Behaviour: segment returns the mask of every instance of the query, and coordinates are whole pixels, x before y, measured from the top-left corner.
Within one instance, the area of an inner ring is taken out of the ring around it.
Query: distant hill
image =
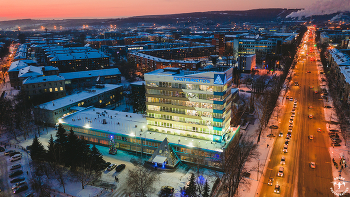
[[[186,13],[166,15],[156,15],[138,16],[126,18],[112,19],[75,19],[53,20],[34,20],[28,19],[5,21],[0,21],[0,28],[4,30],[9,30],[11,29],[16,30],[19,25],[21,30],[30,29],[40,29],[41,26],[50,27],[56,26],[71,27],[86,25],[93,26],[109,26],[110,24],[117,25],[120,27],[127,27],[139,25],[143,23],[150,24],[167,25],[169,24],[174,25],[178,24],[189,25],[194,25],[199,24],[208,25],[238,23],[246,22],[259,23],[284,20],[286,16],[293,12],[300,10],[298,9],[270,8],[272,9],[258,9],[242,11],[218,11],[202,12]]]

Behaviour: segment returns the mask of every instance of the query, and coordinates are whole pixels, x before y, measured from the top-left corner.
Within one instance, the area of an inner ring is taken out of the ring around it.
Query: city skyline
[[[178,0],[180,1],[164,0],[153,0],[147,1],[133,0],[125,2],[116,2],[108,0],[102,0],[97,4],[93,1],[89,0],[85,1],[79,0],[72,1],[64,0],[59,1],[57,0],[50,1],[34,0],[29,2],[7,1],[2,3],[2,9],[0,9],[0,21],[20,19],[55,19],[78,18],[119,18],[135,16],[173,14],[182,13],[197,12],[233,10],[246,10],[264,8],[286,8],[290,9],[301,8],[306,8],[316,3],[316,0],[308,1],[297,0],[293,1],[283,1],[271,0],[265,1],[253,0],[243,3],[236,4],[238,2],[224,0],[220,0],[213,4],[207,0],[201,1],[194,0],[190,1]]]

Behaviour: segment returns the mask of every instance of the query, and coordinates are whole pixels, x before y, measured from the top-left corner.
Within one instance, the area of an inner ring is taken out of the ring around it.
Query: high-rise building
[[[154,131],[171,135],[175,135],[214,141],[215,142],[221,142],[226,140],[225,137],[230,131],[231,111],[231,106],[233,98],[231,93],[232,75],[232,67],[214,67],[209,70],[197,71],[185,71],[178,68],[169,68],[159,69],[145,74],[146,89],[147,123],[149,131]]]

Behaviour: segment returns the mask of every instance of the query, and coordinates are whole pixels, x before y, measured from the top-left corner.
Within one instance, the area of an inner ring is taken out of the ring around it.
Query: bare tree
[[[143,167],[139,166],[136,166],[136,168],[128,171],[127,181],[128,189],[127,187],[127,192],[131,194],[139,195],[143,197],[147,196],[152,193],[155,189],[153,185],[157,180],[158,182],[159,177],[156,171],[152,171]]]
[[[32,162],[32,167],[34,170],[32,171],[33,175],[29,182],[35,192],[36,192],[37,196],[50,196],[50,194],[49,189],[51,188],[50,185],[49,178],[50,176],[48,171],[48,167],[46,162],[38,161],[34,161],[36,162]]]
[[[237,144],[233,144],[225,149],[223,156],[223,160],[221,166],[224,172],[222,179],[225,191],[229,197],[236,195],[239,186],[242,185],[249,186],[249,181],[243,176],[246,174],[250,174],[251,171],[255,170],[254,168],[248,169],[244,163],[251,161],[259,156],[259,152],[257,150],[257,145],[253,141],[243,138]]]

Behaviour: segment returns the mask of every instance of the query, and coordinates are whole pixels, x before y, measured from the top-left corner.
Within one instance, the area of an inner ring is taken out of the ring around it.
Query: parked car
[[[266,136],[268,137],[275,137],[274,134],[271,133]]]
[[[110,171],[114,169],[114,167],[115,169],[117,165],[115,164],[110,164],[107,168],[108,171]]]
[[[126,165],[125,164],[121,164],[116,167],[116,172],[120,172],[125,169]]]
[[[285,142],[285,146],[286,144],[288,147],[289,143],[289,140],[286,140]]]
[[[9,157],[10,155],[11,157],[18,154],[22,154],[20,152],[16,151],[9,153]]]
[[[324,108],[333,108],[330,106],[324,106]]]
[[[0,146],[0,152],[4,152],[5,150],[5,148]]]
[[[314,118],[312,117],[314,116],[310,114],[308,117],[310,119]]]
[[[276,125],[272,125],[268,128],[273,129],[278,129],[278,126]]]
[[[19,193],[28,189],[28,185],[23,185],[13,191],[14,195],[15,194]]]
[[[26,181],[21,181],[12,186],[12,190],[16,189],[22,185],[26,184]]]
[[[163,197],[173,196],[174,192],[174,188],[170,186],[162,186],[161,189],[160,196]]]
[[[279,137],[283,137],[283,132],[280,132],[279,135]]]
[[[15,150],[8,150],[10,151],[6,151],[4,154],[4,155],[8,155],[13,152],[15,152]]]
[[[9,178],[10,178],[23,174],[23,171],[22,170],[18,170],[16,171],[15,171],[11,173],[10,172]]]
[[[25,180],[25,178],[23,177],[17,177],[19,178],[15,178],[10,181],[10,183],[14,183]]]
[[[10,169],[11,170],[13,170],[21,168],[21,164],[15,164],[17,165],[12,165]]]
[[[309,139],[312,140],[314,139],[313,135],[309,135]]]
[[[273,184],[273,177],[269,177],[268,184],[270,186],[274,185]]]
[[[284,145],[283,150],[284,153],[287,153],[288,151],[288,145]]]
[[[341,146],[341,144],[336,142],[331,143],[332,146]]]

